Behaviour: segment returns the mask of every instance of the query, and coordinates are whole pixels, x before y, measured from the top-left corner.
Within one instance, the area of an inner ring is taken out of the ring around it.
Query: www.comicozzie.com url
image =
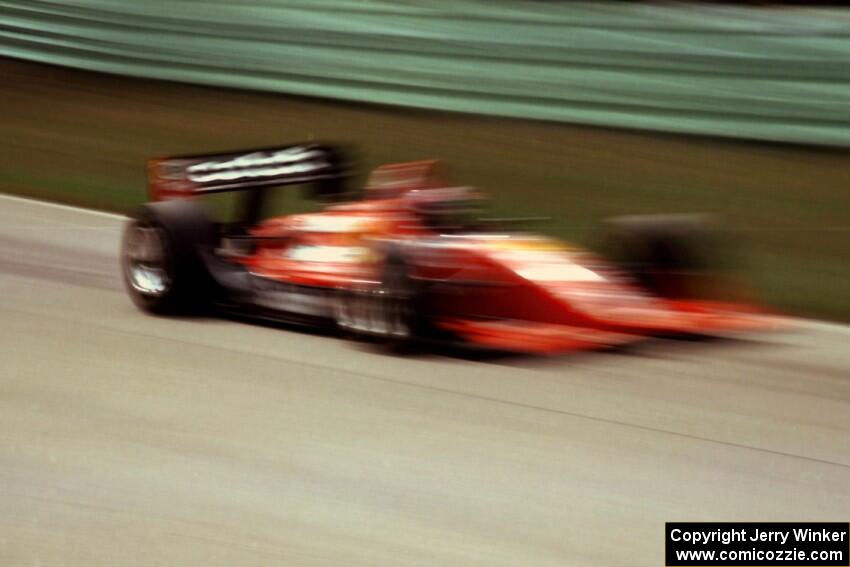
[[[686,563],[696,561],[742,561],[751,562],[755,561],[784,562],[802,561],[806,562],[839,561],[846,555],[840,550],[816,550],[808,552],[796,548],[788,550],[764,550],[753,548],[749,550],[703,550],[676,550],[676,559]]]

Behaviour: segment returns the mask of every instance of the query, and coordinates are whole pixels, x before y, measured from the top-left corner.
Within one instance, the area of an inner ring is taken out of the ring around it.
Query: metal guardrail
[[[0,0],[0,55],[125,75],[405,106],[596,125],[824,145],[850,146],[850,10],[839,8],[776,8],[682,4],[499,1],[458,0],[440,3],[340,0],[270,0],[248,3],[213,0],[128,2],[124,0]]]

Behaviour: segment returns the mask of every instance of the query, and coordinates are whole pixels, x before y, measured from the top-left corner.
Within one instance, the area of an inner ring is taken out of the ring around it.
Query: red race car
[[[374,171],[359,198],[345,201],[350,168],[338,146],[302,144],[283,147],[157,159],[149,161],[149,188],[153,202],[140,206],[127,224],[122,245],[122,271],[130,297],[145,311],[162,315],[200,310],[335,327],[353,335],[375,337],[388,345],[401,346],[424,341],[448,341],[507,351],[547,353],[625,344],[648,335],[765,329],[778,325],[778,320],[747,303],[705,299],[707,286],[714,290],[721,279],[704,255],[708,233],[686,217],[625,217],[610,223],[608,243],[617,252],[607,261],[585,249],[479,218],[484,196],[472,188],[447,183],[436,160],[380,166]],[[265,217],[272,190],[305,187],[313,197],[329,202],[321,212]],[[202,195],[234,191],[237,220],[213,221]]]

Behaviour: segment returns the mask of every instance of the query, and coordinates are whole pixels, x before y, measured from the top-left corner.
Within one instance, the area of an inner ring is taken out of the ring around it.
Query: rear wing
[[[271,186],[299,184],[311,184],[312,196],[317,198],[330,197],[341,194],[344,190],[344,181],[348,167],[344,162],[341,149],[335,146],[309,143],[285,146],[216,153],[165,157],[148,160],[148,187],[151,200],[156,201]]]

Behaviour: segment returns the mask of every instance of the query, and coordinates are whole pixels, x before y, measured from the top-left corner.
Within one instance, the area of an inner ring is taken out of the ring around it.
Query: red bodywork
[[[425,161],[384,166],[373,172],[362,200],[327,206],[322,212],[274,217],[248,229],[257,242],[251,253],[228,258],[247,267],[253,275],[298,287],[333,291],[361,289],[379,285],[387,245],[404,250],[412,277],[429,285],[428,308],[435,326],[467,342],[484,347],[522,352],[549,353],[606,347],[627,343],[648,335],[668,333],[706,333],[773,328],[780,320],[747,305],[684,299],[672,301],[645,292],[612,265],[588,251],[541,236],[514,233],[464,232],[444,233],[429,227],[418,213],[423,202],[438,201],[454,189],[439,175],[437,162]],[[152,187],[155,198],[170,197],[192,189],[173,185]]]

